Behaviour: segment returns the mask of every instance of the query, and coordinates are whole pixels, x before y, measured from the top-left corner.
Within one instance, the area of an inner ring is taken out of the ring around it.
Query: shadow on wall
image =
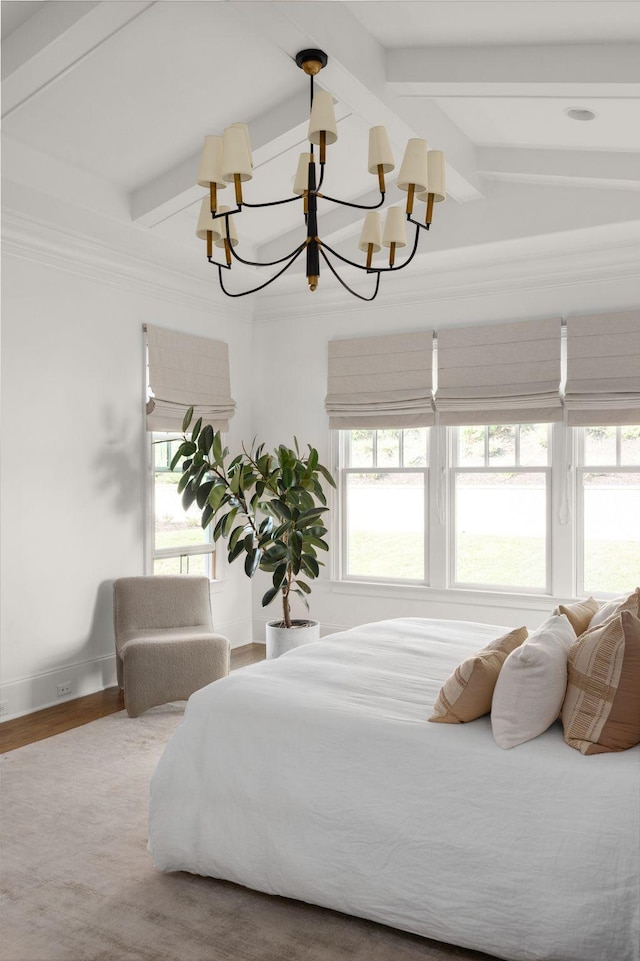
[[[32,692],[36,703],[51,702],[56,691],[40,691],[39,686],[49,673],[67,671],[73,686],[72,696],[76,697],[116,684],[115,652],[115,637],[113,623],[113,580],[105,580],[98,585],[90,623],[86,634],[74,641],[70,640],[62,658],[60,652],[56,655],[46,659],[41,666],[39,676],[32,680]],[[77,667],[83,667],[82,673],[78,674]]]
[[[146,468],[146,431],[141,417],[123,418],[118,419],[110,407],[104,407],[101,416],[100,435],[102,439],[102,446],[92,463],[96,478],[95,489],[98,493],[104,494],[108,509],[120,516],[129,516],[135,521],[136,529],[133,533],[141,539],[144,527],[144,480]]]

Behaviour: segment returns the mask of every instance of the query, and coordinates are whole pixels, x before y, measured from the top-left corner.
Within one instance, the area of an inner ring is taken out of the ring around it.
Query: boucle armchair
[[[181,576],[146,576],[119,578],[114,583],[114,623],[119,687],[124,690],[125,704],[128,715],[135,718],[152,707],[174,700],[184,700],[197,690],[229,673],[230,645],[228,639],[214,632],[211,613],[209,580],[205,577]]]

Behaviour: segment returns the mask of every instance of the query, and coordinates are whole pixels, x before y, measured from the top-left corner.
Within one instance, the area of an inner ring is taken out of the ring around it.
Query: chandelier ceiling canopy
[[[197,184],[209,190],[202,202],[196,233],[205,242],[208,262],[217,267],[221,289],[230,297],[239,297],[262,290],[283,274],[305,251],[307,284],[312,292],[318,288],[321,260],[346,290],[362,300],[371,301],[377,296],[382,274],[396,272],[407,267],[417,252],[422,230],[429,230],[433,216],[433,205],[446,199],[444,154],[438,150],[429,150],[426,140],[415,138],[408,141],[397,179],[397,187],[407,194],[405,206],[388,206],[383,225],[380,213],[385,201],[387,175],[394,170],[395,164],[385,127],[376,125],[369,130],[368,172],[377,176],[380,199],[373,205],[357,204],[321,193],[325,170],[327,147],[337,142],[338,136],[332,96],[328,91],[314,88],[314,78],[327,64],[328,56],[322,50],[306,49],[296,55],[296,64],[309,76],[310,84],[309,151],[300,154],[293,184],[293,196],[263,203],[251,203],[244,199],[243,185],[253,178],[253,163],[248,127],[243,123],[235,123],[225,129],[222,135],[206,136],[197,176]],[[234,216],[245,208],[267,208],[294,202],[301,203],[306,231],[301,243],[279,259],[263,263],[244,259],[236,250],[239,240]],[[367,211],[357,246],[364,255],[362,263],[346,258],[321,239],[318,226],[318,201]],[[233,292],[225,287],[223,270],[231,270],[234,260],[249,266],[279,268],[267,280],[250,289]],[[352,289],[335,268],[335,259],[374,276],[373,292],[366,296]],[[408,246],[407,222],[415,228],[408,257],[396,264],[396,252]],[[219,203],[219,192],[233,184],[236,206]],[[374,266],[374,257],[383,247],[389,249],[386,266]],[[426,205],[419,220],[414,212],[418,202]],[[220,249],[221,263],[214,258],[214,248]]]

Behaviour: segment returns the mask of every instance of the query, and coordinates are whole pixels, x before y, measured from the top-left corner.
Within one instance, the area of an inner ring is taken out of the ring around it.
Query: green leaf
[[[308,612],[309,608],[309,605],[306,596],[299,590],[295,590],[295,593],[299,596],[307,610]]]
[[[183,473],[178,483],[177,487],[177,491],[179,494],[183,492],[190,480],[190,476],[188,471]]]
[[[238,526],[233,530],[229,539],[229,551],[233,550],[236,546],[241,536],[244,532],[244,526]]]
[[[219,518],[216,524],[214,529],[213,536],[214,542],[217,542],[222,535],[223,525],[228,515],[224,515]]]
[[[190,406],[184,416],[182,424],[182,432],[185,433],[190,425],[193,416],[194,410],[194,406]]]
[[[300,580],[296,580],[296,586],[306,594],[311,594],[311,587],[304,582]]]
[[[318,464],[317,469],[334,489],[336,488],[336,484],[331,474],[327,469],[327,468],[320,464]]]
[[[307,471],[311,473],[316,470],[318,464],[319,458],[317,450],[311,447],[309,455],[307,462]]]
[[[214,512],[208,504],[204,507],[201,519],[201,525],[204,530],[210,523],[214,516]]]
[[[279,588],[272,587],[263,595],[262,602],[262,606],[265,607],[273,601],[279,592]]]
[[[202,426],[202,417],[199,417],[196,422],[194,426],[191,434],[191,438],[192,442],[196,441]]]
[[[308,534],[305,538],[305,543],[310,544],[322,550],[327,551],[329,550],[328,544],[320,538],[313,535],[308,537]]]
[[[220,431],[216,431],[213,436],[212,445],[212,454],[215,462],[218,464],[222,461],[222,439]]]
[[[214,483],[214,485],[209,493],[208,498],[209,505],[210,505],[214,512],[217,512],[227,495],[226,486],[222,483]]]
[[[281,543],[274,543],[265,553],[265,557],[269,563],[276,562],[285,558],[288,554],[287,547]]]
[[[238,540],[234,547],[229,549],[228,554],[228,561],[232,562],[244,552],[244,540]]]
[[[269,500],[269,507],[273,514],[282,520],[287,521],[291,520],[291,511],[287,505],[281,501],[276,499]]]
[[[245,572],[249,577],[253,577],[259,565],[262,553],[259,549],[254,549],[247,553],[245,561]]]
[[[174,471],[180,459],[184,456],[183,452],[184,444],[181,444],[178,448],[170,463],[170,470]]]
[[[208,481],[200,486],[197,491],[196,500],[199,508],[202,510],[207,502],[209,494],[214,485],[214,481]]]
[[[238,508],[233,508],[224,516],[222,526],[222,535],[226,538],[228,534],[238,513]]]
[[[197,489],[193,484],[187,484],[184,489],[182,495],[182,505],[184,510],[188,511],[196,499]]]
[[[287,563],[278,565],[273,573],[272,581],[275,588],[280,589],[285,581],[287,574]]]
[[[207,454],[211,449],[214,434],[212,426],[210,424],[206,424],[200,433],[198,440],[198,446],[200,450]]]
[[[308,575],[314,578],[319,576],[319,564],[315,557],[309,554],[303,554],[301,560],[301,565]]]
[[[260,534],[271,533],[274,526],[274,522],[273,517],[269,516],[262,521],[260,525],[259,530]]]

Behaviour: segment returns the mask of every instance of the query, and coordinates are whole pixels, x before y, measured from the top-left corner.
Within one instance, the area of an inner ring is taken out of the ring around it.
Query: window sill
[[[210,581],[210,594],[218,594],[223,593],[226,588],[227,583],[226,579],[215,579]]]
[[[333,580],[327,583],[331,593],[364,597],[382,597],[390,599],[407,600],[441,603],[452,603],[457,606],[518,609],[550,613],[559,604],[569,604],[575,602],[575,598],[557,597],[546,594],[517,593],[453,588],[435,588],[424,585],[414,585],[368,581]]]

